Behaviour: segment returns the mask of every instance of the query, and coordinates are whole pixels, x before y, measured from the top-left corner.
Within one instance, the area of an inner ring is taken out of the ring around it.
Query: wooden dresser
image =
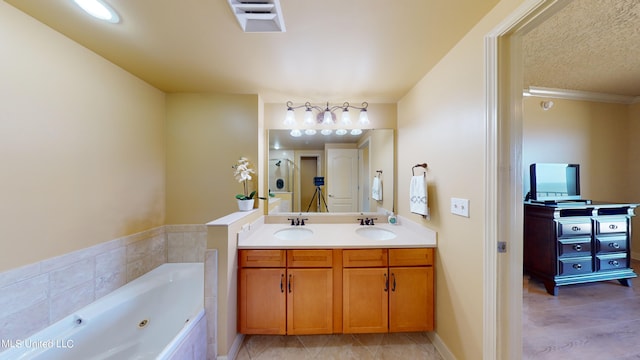
[[[637,204],[594,202],[571,202],[554,204],[526,202],[524,206],[524,232],[523,263],[525,272],[543,282],[548,293],[554,295],[558,295],[558,286],[606,280],[618,280],[622,285],[629,286],[629,279],[637,276],[630,267],[631,219]]]

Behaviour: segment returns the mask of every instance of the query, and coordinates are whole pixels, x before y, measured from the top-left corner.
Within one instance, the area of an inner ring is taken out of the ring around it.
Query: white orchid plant
[[[235,199],[244,200],[248,200],[253,199],[256,193],[255,190],[250,193],[248,191],[248,181],[252,180],[252,174],[255,174],[255,172],[250,166],[248,159],[242,156],[238,161],[236,165],[232,166],[234,170],[234,175],[237,181],[243,184],[244,191],[243,194],[237,194]]]

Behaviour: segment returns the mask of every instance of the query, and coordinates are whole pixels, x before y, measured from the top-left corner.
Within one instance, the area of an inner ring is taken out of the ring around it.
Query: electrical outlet
[[[457,215],[467,217],[469,217],[469,200],[467,199],[455,198],[451,198],[451,213]]]

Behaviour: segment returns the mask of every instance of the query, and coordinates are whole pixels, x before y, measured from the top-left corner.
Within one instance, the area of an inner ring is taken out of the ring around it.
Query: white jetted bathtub
[[[203,303],[204,269],[202,263],[167,263],[125,285],[26,339],[4,339],[6,351],[0,352],[0,360],[34,359],[49,360],[62,359],[66,360],[179,359],[204,359],[206,355],[206,320]]]

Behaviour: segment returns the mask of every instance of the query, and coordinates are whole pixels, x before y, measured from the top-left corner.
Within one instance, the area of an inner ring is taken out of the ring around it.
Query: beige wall
[[[0,154],[2,169],[0,188],[0,271],[35,262],[164,224],[164,94],[74,42],[5,3],[0,1],[0,101]]]
[[[202,224],[238,210],[235,195],[243,191],[243,186],[234,179],[232,167],[241,156],[247,157],[253,166],[254,170],[258,171],[258,153],[259,99],[257,95],[201,94],[178,94],[167,94],[166,147],[167,158],[166,187],[167,224]],[[257,182],[251,184],[252,189],[257,188]]]
[[[640,103],[636,103],[628,106],[629,124],[629,129],[628,134],[629,138],[628,147],[628,176],[625,188],[627,191],[628,201],[640,203],[640,186],[638,186],[640,175],[640,146],[637,145],[637,139],[640,139]],[[640,259],[640,208],[635,211],[637,215],[633,220],[633,224],[632,257],[636,259]]]
[[[608,201],[631,201],[627,189],[629,142],[629,130],[628,105],[572,100],[554,99],[554,106],[546,111],[541,108],[540,101],[549,100],[537,97],[525,97],[523,111],[523,168],[524,192],[529,190],[529,165],[538,162],[574,163],[581,164],[581,192],[584,199]]]
[[[484,181],[485,155],[485,80],[484,37],[523,2],[518,0],[503,0],[472,29],[398,104],[397,202],[400,214],[431,228],[439,233],[436,263],[436,333],[457,359],[478,359],[483,352],[483,272],[485,217]],[[424,220],[421,216],[409,213],[408,191],[412,165],[428,162],[428,190],[431,220]],[[470,218],[450,214],[449,209],[451,196],[470,199]]]

